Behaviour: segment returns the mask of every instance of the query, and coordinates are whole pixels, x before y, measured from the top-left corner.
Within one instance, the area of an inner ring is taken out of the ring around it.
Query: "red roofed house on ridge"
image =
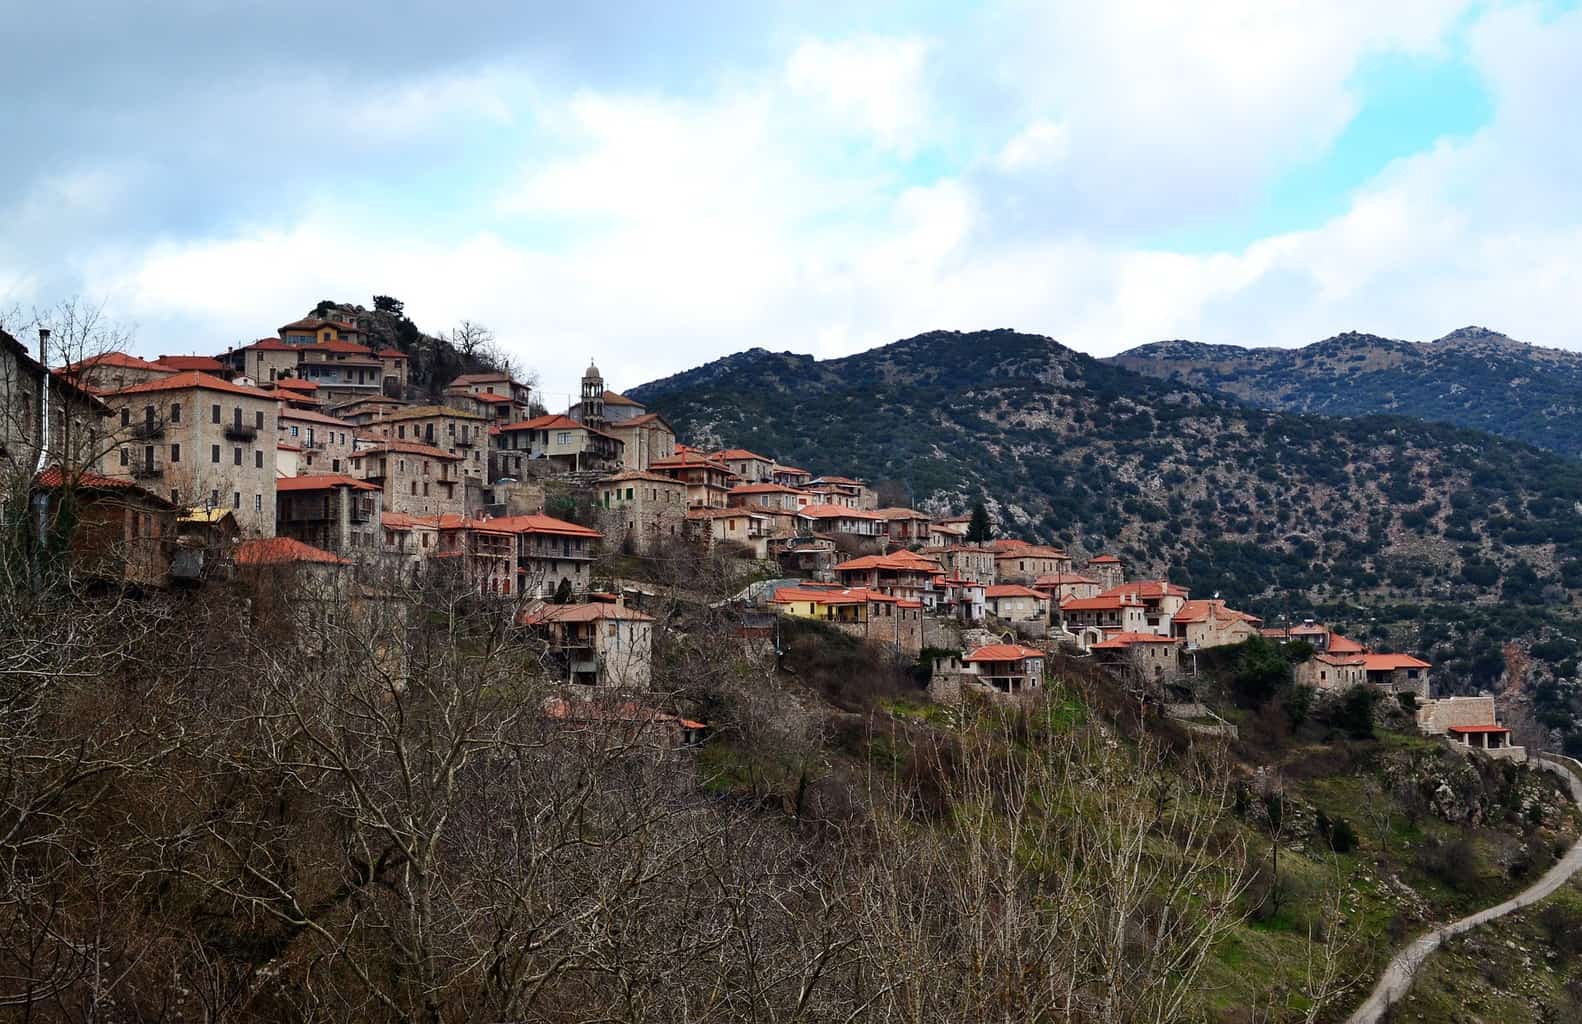
[[[547,604],[522,612],[517,622],[544,639],[548,648],[550,668],[565,683],[581,687],[616,687],[647,690],[650,682],[653,617],[618,602]]]
[[[923,610],[921,602],[906,600],[863,588],[846,588],[824,585],[805,585],[781,588],[774,593],[773,604],[783,614],[823,622],[852,636],[899,654],[917,655],[923,646]]]

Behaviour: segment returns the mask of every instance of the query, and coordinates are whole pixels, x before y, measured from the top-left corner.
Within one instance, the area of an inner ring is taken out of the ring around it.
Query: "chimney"
[[[49,413],[51,378],[47,345],[51,332],[49,328],[41,327],[38,329],[39,343],[39,358],[42,368],[40,404],[39,456],[37,471],[42,472],[47,468],[49,455]]]

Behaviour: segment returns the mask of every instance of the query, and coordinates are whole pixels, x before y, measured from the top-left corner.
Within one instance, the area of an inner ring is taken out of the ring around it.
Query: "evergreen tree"
[[[972,543],[984,543],[993,537],[993,528],[985,507],[982,502],[978,502],[973,507],[965,539]]]

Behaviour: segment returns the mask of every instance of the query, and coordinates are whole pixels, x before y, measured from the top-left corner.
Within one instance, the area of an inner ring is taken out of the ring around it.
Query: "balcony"
[[[468,437],[457,437],[454,441],[455,446],[461,448],[470,448],[477,447],[480,442],[476,436],[470,436]]]
[[[164,469],[162,463],[143,460],[131,463],[130,474],[134,479],[144,480],[162,477]]]
[[[250,442],[256,439],[258,432],[257,427],[250,425],[233,423],[226,426],[223,431],[223,436],[228,440],[244,442]]]
[[[165,431],[165,426],[162,422],[152,421],[144,421],[131,424],[130,435],[132,439],[140,441],[156,440],[164,437]]]

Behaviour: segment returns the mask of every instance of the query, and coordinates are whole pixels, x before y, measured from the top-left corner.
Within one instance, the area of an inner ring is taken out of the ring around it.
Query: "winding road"
[[[1554,892],[1582,867],[1582,838],[1579,838],[1561,859],[1532,886],[1508,900],[1441,927],[1420,937],[1390,961],[1370,996],[1348,1019],[1348,1024],[1377,1024],[1387,1009],[1406,994],[1419,967],[1447,939],[1543,899]],[[1559,755],[1539,754],[1533,763],[1565,778],[1577,803],[1582,807],[1582,763]]]

